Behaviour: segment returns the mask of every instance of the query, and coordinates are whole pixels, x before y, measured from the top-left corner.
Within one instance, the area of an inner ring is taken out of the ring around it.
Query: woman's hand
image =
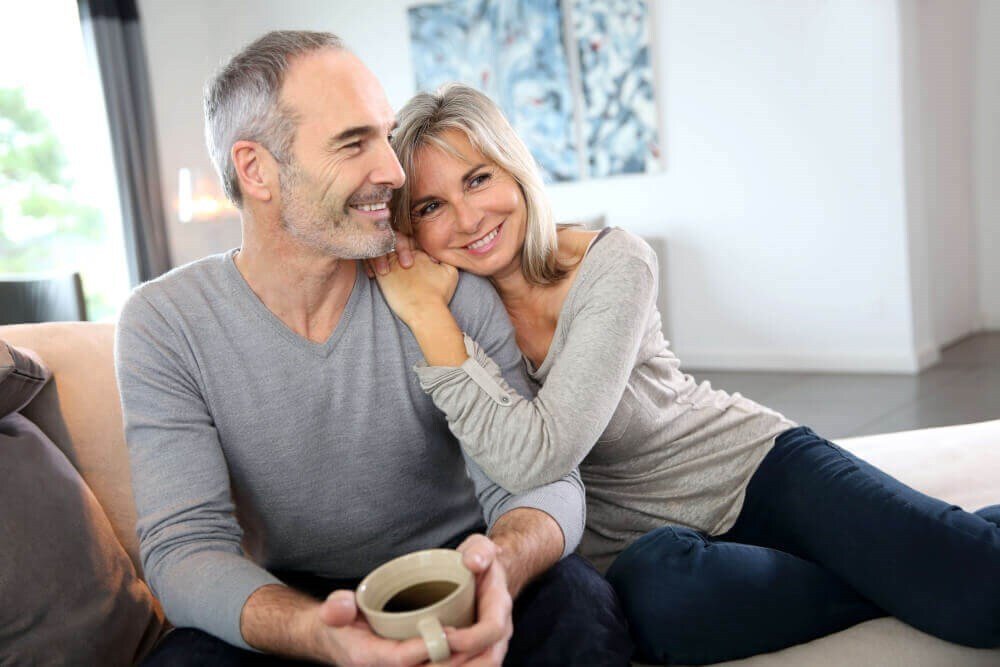
[[[397,316],[413,328],[419,318],[429,315],[438,315],[447,310],[448,304],[453,296],[458,283],[458,270],[451,266],[434,262],[426,253],[415,249],[412,253],[412,264],[410,268],[403,268],[399,259],[391,255],[387,258],[388,269],[386,273],[377,272],[375,276],[386,300]]]
[[[397,231],[395,235],[395,249],[385,255],[365,260],[364,265],[369,278],[373,278],[377,275],[384,275],[388,273],[390,257],[395,253],[401,266],[409,269],[413,263],[413,253],[417,248],[416,242],[412,237]],[[433,262],[438,263],[432,257]]]

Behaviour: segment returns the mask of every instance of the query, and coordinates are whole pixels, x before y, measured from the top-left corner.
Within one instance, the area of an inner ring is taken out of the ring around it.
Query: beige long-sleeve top
[[[739,395],[720,391],[681,372],[680,363],[664,339],[656,303],[658,270],[655,253],[643,240],[617,228],[594,243],[582,261],[562,307],[552,343],[541,366],[535,369],[526,361],[531,376],[542,385],[534,399],[523,398],[504,381],[497,366],[473,340],[465,338],[470,358],[459,368],[416,366],[421,386],[443,412],[466,453],[496,482],[513,493],[551,482],[578,465],[587,491],[587,526],[579,551],[603,571],[628,544],[647,532],[667,524],[687,526],[714,535],[727,531],[738,517],[749,480],[779,434],[796,425],[779,414]]]

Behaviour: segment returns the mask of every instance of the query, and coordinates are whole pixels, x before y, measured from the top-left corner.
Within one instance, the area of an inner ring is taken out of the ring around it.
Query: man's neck
[[[248,285],[266,307],[296,334],[313,342],[324,343],[336,328],[350,297],[357,276],[357,262],[321,254],[290,241],[278,242],[271,238],[264,242],[256,242],[245,233],[242,246],[235,258],[235,264]]]

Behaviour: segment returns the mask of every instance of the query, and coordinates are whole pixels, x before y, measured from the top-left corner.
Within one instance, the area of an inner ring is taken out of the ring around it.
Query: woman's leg
[[[731,531],[720,538],[766,546],[792,553],[823,565],[879,607],[916,628],[955,643],[982,648],[1000,647],[1000,510],[987,508],[977,515],[915,491],[802,426],[781,435],[752,478],[740,516]]]
[[[689,528],[667,526],[647,534],[619,555],[606,574],[621,600],[637,649],[637,659],[647,662],[698,665],[736,659],[797,644],[844,629],[859,622],[885,614],[827,570],[802,558],[770,548],[712,540]]]

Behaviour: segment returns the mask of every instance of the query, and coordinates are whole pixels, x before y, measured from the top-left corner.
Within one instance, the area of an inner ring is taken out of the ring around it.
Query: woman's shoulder
[[[585,306],[612,304],[619,308],[632,299],[640,303],[648,302],[648,295],[656,292],[658,271],[655,253],[645,241],[625,230],[618,228],[605,229],[603,235],[595,238],[578,271],[571,310],[577,311]]]
[[[656,274],[658,265],[656,253],[646,241],[634,234],[621,228],[615,227],[605,229],[593,242],[585,258],[585,264],[591,265],[593,273],[605,275],[608,271],[617,272],[626,272],[633,271],[644,265]]]

